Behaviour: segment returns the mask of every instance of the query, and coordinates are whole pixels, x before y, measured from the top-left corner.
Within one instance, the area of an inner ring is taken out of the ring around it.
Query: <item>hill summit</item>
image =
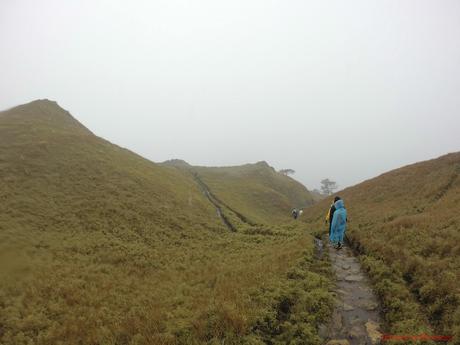
[[[11,120],[15,119],[16,123],[20,123],[24,126],[33,126],[33,131],[42,130],[47,130],[51,129],[55,131],[67,131],[68,134],[90,135],[92,133],[78,121],[67,111],[60,107],[57,102],[46,99],[42,99],[18,106],[8,110],[0,112],[0,117],[7,117]]]

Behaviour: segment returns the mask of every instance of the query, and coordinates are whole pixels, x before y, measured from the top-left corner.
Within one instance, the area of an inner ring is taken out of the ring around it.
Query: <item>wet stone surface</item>
[[[377,298],[373,293],[368,279],[365,274],[361,269],[360,263],[351,250],[346,245],[339,251],[328,245],[324,245],[324,249],[329,251],[330,260],[336,275],[337,282],[335,291],[337,300],[335,310],[330,325],[322,333],[328,335],[325,337],[325,345],[341,344],[358,345],[370,345],[379,344],[381,334],[380,328],[381,320],[379,314],[379,306]]]

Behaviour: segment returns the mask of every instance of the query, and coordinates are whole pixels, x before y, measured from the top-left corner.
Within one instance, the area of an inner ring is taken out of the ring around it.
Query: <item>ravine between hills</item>
[[[381,322],[378,299],[373,292],[369,280],[362,270],[359,262],[350,248],[346,244],[341,250],[337,250],[328,244],[326,246],[331,264],[336,277],[336,285],[335,289],[336,305],[329,325],[321,327],[319,331],[320,335],[324,340],[326,345],[373,345],[380,344],[381,334]],[[222,211],[223,203],[214,196],[207,186],[195,172],[194,177],[203,193],[216,209],[218,215],[230,231],[237,231]],[[322,241],[317,240],[317,246],[321,252],[324,246]],[[246,219],[241,219],[246,223]],[[239,218],[243,217],[238,214]]]

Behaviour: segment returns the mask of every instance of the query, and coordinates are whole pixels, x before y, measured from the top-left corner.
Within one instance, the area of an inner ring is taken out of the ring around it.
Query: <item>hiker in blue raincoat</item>
[[[327,215],[326,216],[326,224],[329,223],[329,239],[333,238],[332,237],[331,229],[332,225],[333,215],[336,209],[335,208],[335,202],[341,199],[339,196],[335,196],[335,197],[331,206],[328,211]]]
[[[331,235],[332,235],[330,239],[335,248],[338,249],[342,248],[342,246],[347,225],[347,212],[344,206],[343,200],[337,200],[334,204],[336,210],[334,211],[331,227]]]

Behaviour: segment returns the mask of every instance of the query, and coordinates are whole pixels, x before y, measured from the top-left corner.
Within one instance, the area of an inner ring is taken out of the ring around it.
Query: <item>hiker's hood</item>
[[[336,209],[344,208],[344,204],[343,200],[339,200],[334,203],[336,204],[334,204]]]

